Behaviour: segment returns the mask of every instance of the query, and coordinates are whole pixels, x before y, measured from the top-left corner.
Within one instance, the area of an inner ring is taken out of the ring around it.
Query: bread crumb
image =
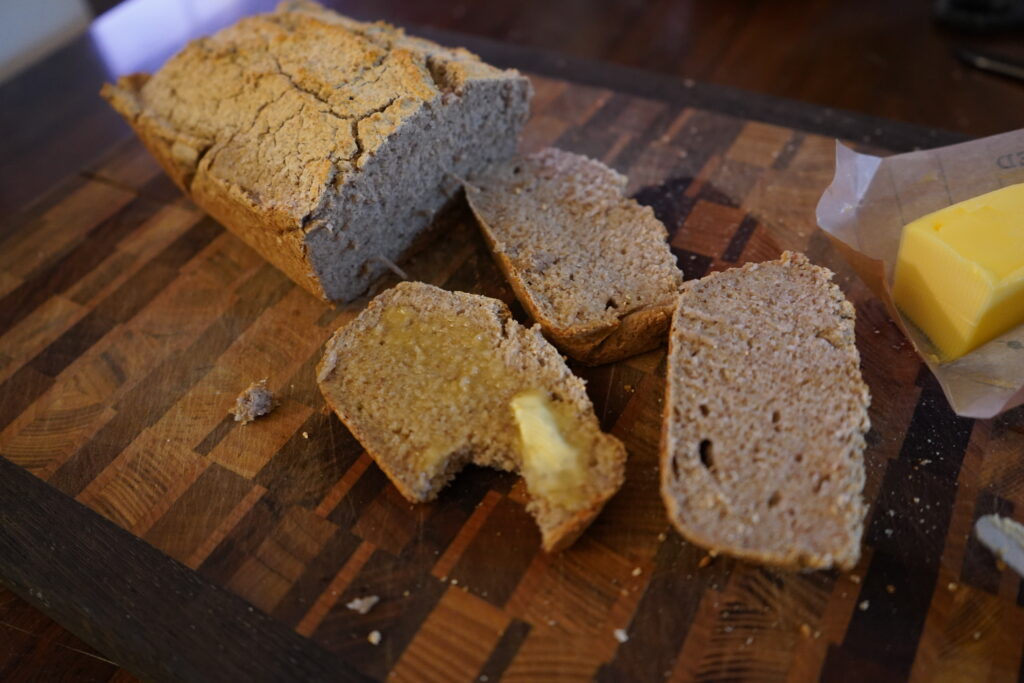
[[[862,611],[867,611],[870,605],[870,604],[869,600],[863,600],[858,606],[859,610]]]
[[[800,627],[800,631],[801,635],[805,638],[810,638],[812,634],[811,628],[807,623],[803,623]]]
[[[233,415],[236,422],[240,422],[244,425],[253,422],[256,418],[267,415],[274,409],[275,405],[273,394],[267,387],[268,378],[251,383],[236,399],[234,408],[229,412]]]
[[[367,638],[368,642],[375,646],[379,645],[382,639],[381,633],[377,630],[373,630],[368,634]]]
[[[958,584],[955,582],[949,582],[947,585],[947,590],[950,592],[955,592],[958,588]]]
[[[307,431],[303,431],[302,434],[303,438],[306,439],[310,439],[309,434]]]
[[[637,577],[641,575],[642,571],[641,567],[637,566],[639,567],[635,567],[632,571],[632,576]]]
[[[348,602],[345,606],[349,609],[364,615],[368,613],[380,600],[378,596],[374,595],[367,596],[356,598]]]
[[[973,634],[973,639],[976,640],[980,640],[981,636],[982,635],[980,631],[975,631]]]
[[[615,639],[620,643],[625,643],[629,640],[628,635],[624,629],[615,629],[613,632]]]
[[[856,584],[860,584],[861,582],[861,578],[859,575],[855,574],[849,574],[849,579],[852,583]]]
[[[704,568],[711,564],[713,558],[709,555],[704,555],[700,560],[698,564],[698,568]]]

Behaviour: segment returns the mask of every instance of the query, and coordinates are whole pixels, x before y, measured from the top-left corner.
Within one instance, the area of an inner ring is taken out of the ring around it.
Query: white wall
[[[0,0],[0,83],[81,35],[88,27],[92,14],[85,0]]]

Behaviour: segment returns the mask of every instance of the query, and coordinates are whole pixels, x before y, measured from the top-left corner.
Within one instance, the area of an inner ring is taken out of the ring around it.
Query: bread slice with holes
[[[858,561],[865,508],[861,495],[865,480],[863,457],[870,396],[861,375],[854,333],[855,310],[831,280],[832,272],[811,264],[804,255],[788,252],[780,259],[720,272],[685,285],[670,331],[668,370],[661,463],[661,492],[671,521],[688,540],[706,548],[756,562],[792,568],[852,567]]]
[[[663,345],[683,276],[667,243],[667,231],[651,210],[624,196],[627,179],[598,161],[556,149],[550,148],[491,167],[465,184],[467,198],[498,263],[522,304],[542,327],[546,336],[569,356],[591,365],[615,361]]]
[[[468,462],[522,474],[530,499],[527,508],[540,526],[543,547],[551,552],[569,546],[622,484],[626,451],[619,440],[601,431],[582,381],[571,373],[556,349],[545,340],[537,326],[528,329],[515,322],[502,301],[473,294],[450,292],[422,283],[402,283],[376,297],[355,320],[332,335],[318,369],[319,385],[328,403],[408,501],[430,501]]]

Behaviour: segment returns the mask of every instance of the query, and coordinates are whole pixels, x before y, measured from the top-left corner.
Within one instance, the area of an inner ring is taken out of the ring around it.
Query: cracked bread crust
[[[661,492],[671,522],[689,542],[752,561],[795,569],[850,568],[858,561],[865,508],[861,493],[865,482],[863,452],[868,428],[869,391],[861,376],[854,332],[855,310],[832,281],[832,272],[810,263],[804,255],[786,251],[780,260],[743,266],[685,283],[670,334],[661,461]]]
[[[487,169],[465,185],[467,199],[496,260],[522,304],[541,325],[547,337],[570,356],[589,365],[613,362],[654,348],[664,343],[683,277],[667,244],[667,231],[651,210],[624,196],[627,178],[595,160],[551,147]]]
[[[282,4],[275,13],[248,17],[210,37],[193,41],[154,75],[138,74],[104,86],[102,94],[129,122],[172,179],[201,206],[310,291],[328,300],[349,300],[359,295],[386,268],[381,259],[397,261],[435,214],[458,190],[457,178],[513,155],[532,92],[527,80],[516,72],[495,69],[465,50],[445,48],[382,23],[368,24],[351,20],[308,2]]]

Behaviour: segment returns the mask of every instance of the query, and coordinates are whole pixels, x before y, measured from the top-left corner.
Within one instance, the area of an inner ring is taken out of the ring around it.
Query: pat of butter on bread
[[[565,428],[566,419],[558,414],[558,410],[544,392],[534,390],[519,394],[512,399],[511,404],[522,442],[522,473],[529,490],[547,498],[571,505],[578,503],[582,497],[586,475],[581,451],[568,440]]]

